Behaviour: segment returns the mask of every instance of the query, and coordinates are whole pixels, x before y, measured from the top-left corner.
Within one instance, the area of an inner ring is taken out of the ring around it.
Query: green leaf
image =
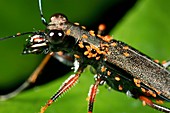
[[[113,37],[126,43],[134,47],[148,55],[153,58],[161,60],[165,60],[170,59],[170,53],[169,55],[170,47],[169,45],[170,41],[170,20],[170,9],[168,8],[170,4],[170,1],[166,0],[165,1],[157,0],[156,1],[152,0],[147,1],[141,0],[137,2],[137,3],[126,15],[117,25],[112,31],[111,33]]]

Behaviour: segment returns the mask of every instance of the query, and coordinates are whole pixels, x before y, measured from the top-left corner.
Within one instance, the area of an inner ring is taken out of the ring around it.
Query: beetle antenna
[[[39,7],[41,19],[42,23],[46,26],[48,25],[46,20],[43,15],[42,6],[42,0],[37,1],[39,2]]]
[[[14,35],[1,38],[0,37],[0,41],[2,40],[11,39],[9,38],[14,38],[24,35],[30,34],[34,34],[36,32],[26,32],[22,33],[18,33]]]

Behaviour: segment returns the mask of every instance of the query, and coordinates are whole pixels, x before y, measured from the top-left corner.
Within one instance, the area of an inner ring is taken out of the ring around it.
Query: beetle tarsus
[[[139,98],[144,104],[145,106],[145,104],[153,108],[162,112],[169,113],[170,113],[170,109],[166,107],[159,105],[151,101],[151,100],[144,96],[140,96]]]
[[[88,109],[88,113],[92,113],[93,109],[93,106],[95,98],[97,92],[98,86],[100,83],[101,79],[99,78],[97,78],[97,80],[95,82],[90,88],[88,97],[89,97]]]

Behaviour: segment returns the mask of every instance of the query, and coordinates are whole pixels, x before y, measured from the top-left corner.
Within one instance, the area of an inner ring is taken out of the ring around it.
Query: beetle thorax
[[[50,18],[50,22],[47,27],[47,29],[52,30],[65,30],[66,28],[66,27],[65,23],[68,22],[67,17],[65,15],[57,13],[58,14],[55,14]]]

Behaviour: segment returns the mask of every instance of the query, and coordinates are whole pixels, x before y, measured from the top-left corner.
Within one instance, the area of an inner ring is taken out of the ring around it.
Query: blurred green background
[[[136,1],[128,0],[78,0],[43,0],[43,8],[44,14],[47,19],[53,14],[57,12],[60,12],[65,14],[71,22],[79,22],[89,28],[97,28],[98,21],[107,23],[109,27],[112,26],[111,34],[114,38],[125,42],[153,58],[159,60],[170,59],[170,45],[169,47],[170,39],[170,0],[138,0],[135,5],[132,5],[131,8],[127,8],[127,12],[122,18],[118,18],[118,13],[123,13],[123,9],[128,5]],[[23,82],[33,71],[41,61],[44,55],[21,55],[25,41],[25,37],[1,41],[0,44],[0,94],[5,90],[11,89],[11,87],[15,87]],[[16,1],[0,0],[0,37],[8,36],[20,32],[39,30],[45,29],[45,27],[40,20],[37,0],[14,0]],[[0,102],[0,113],[21,113],[26,112],[33,113],[38,112],[40,108],[56,91],[62,83],[71,73],[69,73],[64,76],[44,85],[32,88],[23,92],[15,98],[4,102]],[[97,95],[94,107],[94,113],[129,113],[133,112],[146,113],[160,113],[148,107],[143,107],[141,102],[128,97],[124,94],[113,91],[109,91],[104,87],[102,86],[98,95]],[[46,113],[53,113],[57,112],[64,113],[68,112],[73,113],[87,112],[87,104],[86,99],[90,85],[93,83],[93,76],[87,68],[82,75],[78,84],[62,98],[49,107]],[[101,20],[106,16],[114,18],[111,22]],[[115,7],[119,7],[115,10],[110,10]],[[55,76],[58,76],[57,71]],[[50,77],[47,73],[47,78]],[[170,107],[170,104],[165,103]],[[105,16],[101,15],[105,13]]]

